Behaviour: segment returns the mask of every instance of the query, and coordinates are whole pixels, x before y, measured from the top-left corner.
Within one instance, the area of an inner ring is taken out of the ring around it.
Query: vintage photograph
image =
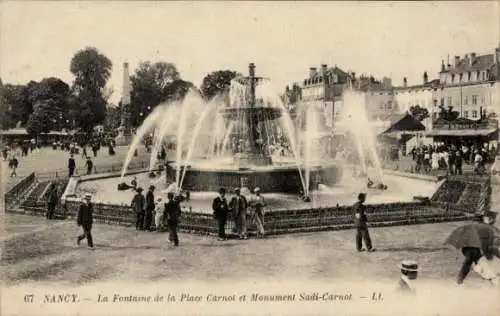
[[[1,315],[10,315],[486,315],[500,315],[500,165],[499,136],[500,92],[500,3],[496,1],[390,2],[184,1],[4,1],[0,5],[0,144],[1,196],[3,208],[1,239]]]

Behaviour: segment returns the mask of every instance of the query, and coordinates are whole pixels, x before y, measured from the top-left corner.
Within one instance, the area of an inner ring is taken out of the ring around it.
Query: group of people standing
[[[249,200],[243,195],[241,193],[241,188],[234,188],[234,195],[228,203],[226,196],[226,189],[222,187],[219,191],[219,195],[212,202],[213,217],[217,220],[219,241],[227,240],[226,229],[227,220],[231,217],[234,219],[235,226],[233,232],[237,234],[240,239],[247,239],[247,221],[255,223],[257,230],[257,238],[261,238],[265,236],[264,223],[264,210],[265,204],[264,199],[260,194],[260,188],[256,187],[253,191],[254,193]]]

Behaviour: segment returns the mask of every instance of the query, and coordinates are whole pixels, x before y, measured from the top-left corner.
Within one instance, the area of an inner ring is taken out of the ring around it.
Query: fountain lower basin
[[[217,192],[221,187],[230,188],[240,187],[252,189],[258,186],[262,192],[268,192],[272,193],[276,192],[298,194],[302,189],[302,184],[300,174],[301,169],[294,164],[279,163],[271,165],[267,165],[239,166],[235,164],[232,165],[225,163],[218,164],[213,162],[207,163],[194,163],[187,166],[181,166],[174,164],[167,166],[167,178],[174,179],[179,167],[182,174],[185,168],[185,175],[182,184],[182,188],[191,191],[210,191]],[[308,165],[310,175],[309,188],[316,189],[319,183],[329,185],[333,185],[339,182],[342,175],[342,170],[336,162],[328,161],[323,161]]]

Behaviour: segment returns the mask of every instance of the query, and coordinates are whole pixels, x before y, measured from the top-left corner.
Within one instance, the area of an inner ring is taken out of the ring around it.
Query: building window
[[[480,71],[477,71],[476,74],[476,80],[480,80]]]
[[[454,83],[455,79],[455,74],[452,74],[451,77],[451,82]]]
[[[485,95],[482,95],[481,98],[481,104],[483,104],[484,106],[485,102]]]
[[[477,118],[478,114],[479,113],[475,110],[473,110],[472,113],[472,118]]]
[[[468,96],[465,96],[464,99],[464,104],[467,105],[468,103]]]
[[[433,112],[433,120],[436,120],[437,116],[437,113],[435,112]]]
[[[459,78],[460,82],[462,82],[463,78],[463,73],[460,73]]]
[[[468,72],[468,81],[472,80],[471,79],[471,72]]]
[[[435,107],[437,107],[437,103],[438,103],[437,99],[435,99],[433,100],[434,106]]]
[[[447,97],[447,105],[451,107],[452,105],[452,97]]]
[[[486,72],[483,71],[482,74],[482,79],[483,81],[486,80]]]
[[[469,115],[467,114],[469,114],[468,111],[464,111],[463,114],[465,118],[468,118]]]
[[[441,106],[444,106],[445,104],[444,98],[441,98],[440,103]]]
[[[472,103],[473,105],[477,105],[477,95],[473,95],[472,98]]]

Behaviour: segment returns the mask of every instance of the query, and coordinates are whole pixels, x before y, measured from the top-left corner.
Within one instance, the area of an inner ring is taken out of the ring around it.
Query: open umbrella
[[[459,227],[453,231],[445,241],[444,244],[448,244],[453,246],[458,249],[465,247],[471,247],[480,248],[484,254],[489,254],[494,247],[498,247],[500,239],[499,238],[500,234],[498,229],[491,225],[483,223],[472,223]]]

